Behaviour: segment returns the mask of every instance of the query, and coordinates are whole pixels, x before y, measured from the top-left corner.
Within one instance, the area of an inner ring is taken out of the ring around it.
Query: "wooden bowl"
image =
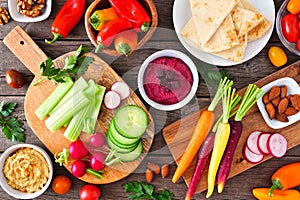
[[[146,33],[138,33],[138,43],[136,49],[140,48],[151,38],[155,31],[158,23],[158,17],[156,8],[152,0],[138,0],[139,2],[147,12],[151,19],[151,25],[149,29]],[[97,43],[96,39],[97,37],[98,31],[94,30],[93,28],[88,21],[90,17],[93,13],[94,11],[111,7],[111,6],[107,0],[95,0],[88,8],[86,11],[85,16],[85,28],[88,36],[94,46],[97,47]],[[109,47],[101,50],[101,52],[102,52],[108,55],[114,56],[118,56],[122,55],[120,54],[112,47]]]

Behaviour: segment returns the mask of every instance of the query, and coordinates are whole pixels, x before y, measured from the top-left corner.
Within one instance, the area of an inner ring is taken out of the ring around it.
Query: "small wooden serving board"
[[[284,135],[288,141],[288,149],[300,144],[300,136],[296,136],[300,128],[300,123],[298,122],[282,129],[276,130],[269,127],[265,122],[256,104],[248,112],[242,121],[243,125],[243,132],[234,155],[229,178],[239,174],[256,165],[247,162],[243,157],[242,150],[247,138],[252,131],[259,130],[273,133],[277,131]],[[179,120],[164,128],[163,132],[163,136],[174,158],[178,164],[179,160],[188,144],[196,126],[201,110]],[[259,88],[277,79],[285,77],[292,77],[299,85],[300,81],[300,61],[299,61],[260,80],[255,83]],[[196,165],[196,157],[183,175],[183,178],[187,185],[189,185]],[[206,167],[196,191],[197,194],[207,189],[207,165]],[[237,92],[241,95],[245,93],[245,88]],[[266,156],[263,161],[265,161],[271,158],[271,156]]]
[[[41,120],[36,116],[34,112],[56,87],[51,81],[45,81],[35,86],[30,85],[26,93],[24,110],[27,121],[33,131],[50,151],[54,154],[62,151],[63,148],[68,148],[70,142],[63,135],[65,128],[61,128],[56,133],[51,133],[47,128],[44,122],[46,120]],[[129,104],[134,104],[140,106],[147,112],[149,119],[149,126],[142,138],[143,144],[143,154],[135,161],[128,163],[119,163],[105,168],[104,171],[103,178],[99,179],[93,175],[87,174],[80,178],[83,181],[95,184],[104,184],[117,181],[127,176],[137,168],[149,150],[153,141],[154,135],[154,125],[152,117],[136,94],[131,90],[130,96],[125,100],[123,100],[121,106]],[[40,78],[40,71],[39,67],[41,62],[43,62],[47,59],[47,55],[39,48],[25,31],[21,27],[17,26],[4,38],[4,42],[7,46],[22,62],[35,76],[33,83]],[[94,61],[89,67],[83,76],[87,80],[92,79],[97,83],[106,87],[107,91],[115,81],[122,81],[121,77],[106,63],[95,54],[89,53],[88,56],[93,57]],[[105,133],[116,110],[108,110],[102,105],[98,120],[96,130]],[[56,67],[63,68],[65,58],[75,53],[76,52],[70,52],[59,57],[54,60]],[[81,136],[80,139],[87,143],[88,137]],[[70,172],[70,165],[65,165],[65,166]]]

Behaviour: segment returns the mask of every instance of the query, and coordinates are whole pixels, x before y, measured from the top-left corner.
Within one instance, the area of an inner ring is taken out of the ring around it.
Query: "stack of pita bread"
[[[269,30],[272,25],[270,21],[269,21],[253,7],[248,0],[189,0],[190,2],[192,13],[192,17],[181,31],[181,34],[188,44],[203,51],[216,55],[223,58],[237,62],[241,62],[243,58],[248,41],[249,42],[259,39]]]

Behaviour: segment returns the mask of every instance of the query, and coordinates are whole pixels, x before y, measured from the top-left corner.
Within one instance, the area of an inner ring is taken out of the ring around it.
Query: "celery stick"
[[[52,114],[45,122],[45,123],[47,127],[51,132],[55,132],[58,129],[64,125],[77,113],[83,108],[87,105],[89,104],[89,99],[83,93],[83,91],[77,91],[79,92],[75,94],[73,98],[71,98],[64,103],[61,107],[59,107],[57,111]]]
[[[97,86],[99,89],[99,93],[95,96],[94,103],[94,107],[91,112],[90,112],[88,117],[84,122],[84,124],[83,131],[89,133],[89,134],[93,134],[97,120],[100,110],[102,103],[106,88],[100,85],[97,85]]]
[[[86,82],[84,78],[81,77],[77,80],[76,80],[73,86],[59,102],[53,109],[50,113],[50,115],[51,115],[68,100],[72,97],[79,91],[84,89],[88,87],[88,83]]]
[[[64,83],[60,83],[56,88],[50,95],[35,111],[35,113],[41,120],[49,114],[52,110],[65,95],[70,89],[73,85],[73,82],[71,78],[70,77],[66,77]]]
[[[77,140],[77,139],[81,132],[83,127],[84,122],[83,122],[87,114],[92,106],[93,105],[89,104],[80,111],[73,117],[64,134],[64,138],[65,136],[68,140],[73,141]]]

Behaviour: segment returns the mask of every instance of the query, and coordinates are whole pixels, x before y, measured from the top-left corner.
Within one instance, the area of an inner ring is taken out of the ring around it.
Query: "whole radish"
[[[103,168],[107,165],[105,165],[105,161],[106,155],[100,152],[99,152],[92,154],[90,158],[90,165],[92,169],[96,170],[100,170],[105,169]]]
[[[89,153],[89,152],[82,141],[81,140],[77,140],[75,141],[70,144],[68,149],[69,151],[70,156],[75,159],[80,159],[88,155]]]

